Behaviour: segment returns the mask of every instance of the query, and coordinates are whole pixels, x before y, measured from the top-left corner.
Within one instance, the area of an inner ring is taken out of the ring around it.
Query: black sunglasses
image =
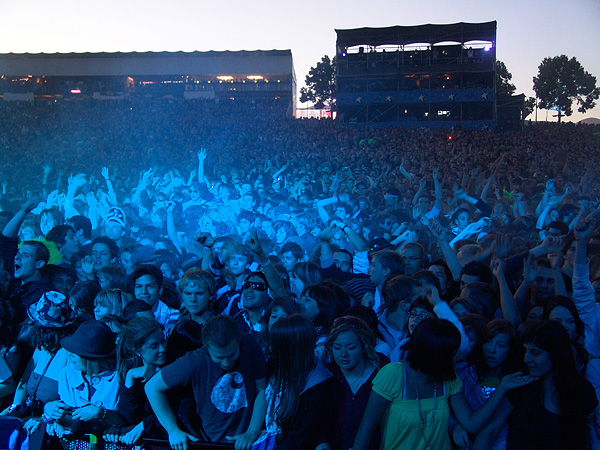
[[[267,286],[265,283],[259,282],[245,281],[243,285],[243,289],[248,289],[252,288],[253,290],[260,291],[265,291],[267,290]]]

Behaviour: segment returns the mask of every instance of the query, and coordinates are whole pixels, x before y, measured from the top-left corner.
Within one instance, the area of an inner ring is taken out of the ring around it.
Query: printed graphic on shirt
[[[247,397],[244,384],[243,376],[238,372],[228,372],[218,379],[213,388],[211,394],[211,401],[216,409],[224,413],[233,413],[248,406]]]

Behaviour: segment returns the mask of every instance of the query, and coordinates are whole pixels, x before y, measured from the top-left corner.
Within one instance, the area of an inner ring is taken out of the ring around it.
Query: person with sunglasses
[[[251,272],[246,278],[242,286],[239,302],[239,312],[234,316],[234,320],[238,323],[242,332],[247,333],[259,333],[262,329],[262,318],[267,306],[271,301],[268,291],[269,285],[265,275],[261,272]]]

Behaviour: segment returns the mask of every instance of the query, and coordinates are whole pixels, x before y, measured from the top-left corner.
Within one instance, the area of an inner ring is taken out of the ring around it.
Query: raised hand
[[[593,225],[591,221],[583,219],[580,219],[574,228],[574,236],[577,241],[588,241],[592,235],[593,229]]]
[[[505,273],[506,264],[505,263],[502,259],[498,258],[494,258],[494,259],[492,263],[492,269],[493,275],[497,278],[503,277]]]
[[[437,220],[434,220],[429,222],[428,228],[435,240],[445,240],[446,238],[446,231]]]
[[[545,253],[555,253],[561,251],[562,239],[557,236],[547,236],[542,243],[541,246]]]
[[[53,205],[57,202],[58,198],[59,192],[58,190],[53,190],[48,196],[47,201],[47,205]]]
[[[524,260],[523,274],[524,282],[527,284],[532,284],[535,278],[534,260],[534,256],[530,253],[528,257]]]
[[[253,227],[244,242],[245,245],[254,253],[259,257],[264,255],[265,253],[259,240],[256,228]]]

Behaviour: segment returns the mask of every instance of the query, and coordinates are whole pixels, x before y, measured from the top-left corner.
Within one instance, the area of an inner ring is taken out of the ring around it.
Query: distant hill
[[[598,118],[585,118],[587,119],[583,119],[578,122],[580,124],[593,124],[595,125],[600,124],[600,119]]]

